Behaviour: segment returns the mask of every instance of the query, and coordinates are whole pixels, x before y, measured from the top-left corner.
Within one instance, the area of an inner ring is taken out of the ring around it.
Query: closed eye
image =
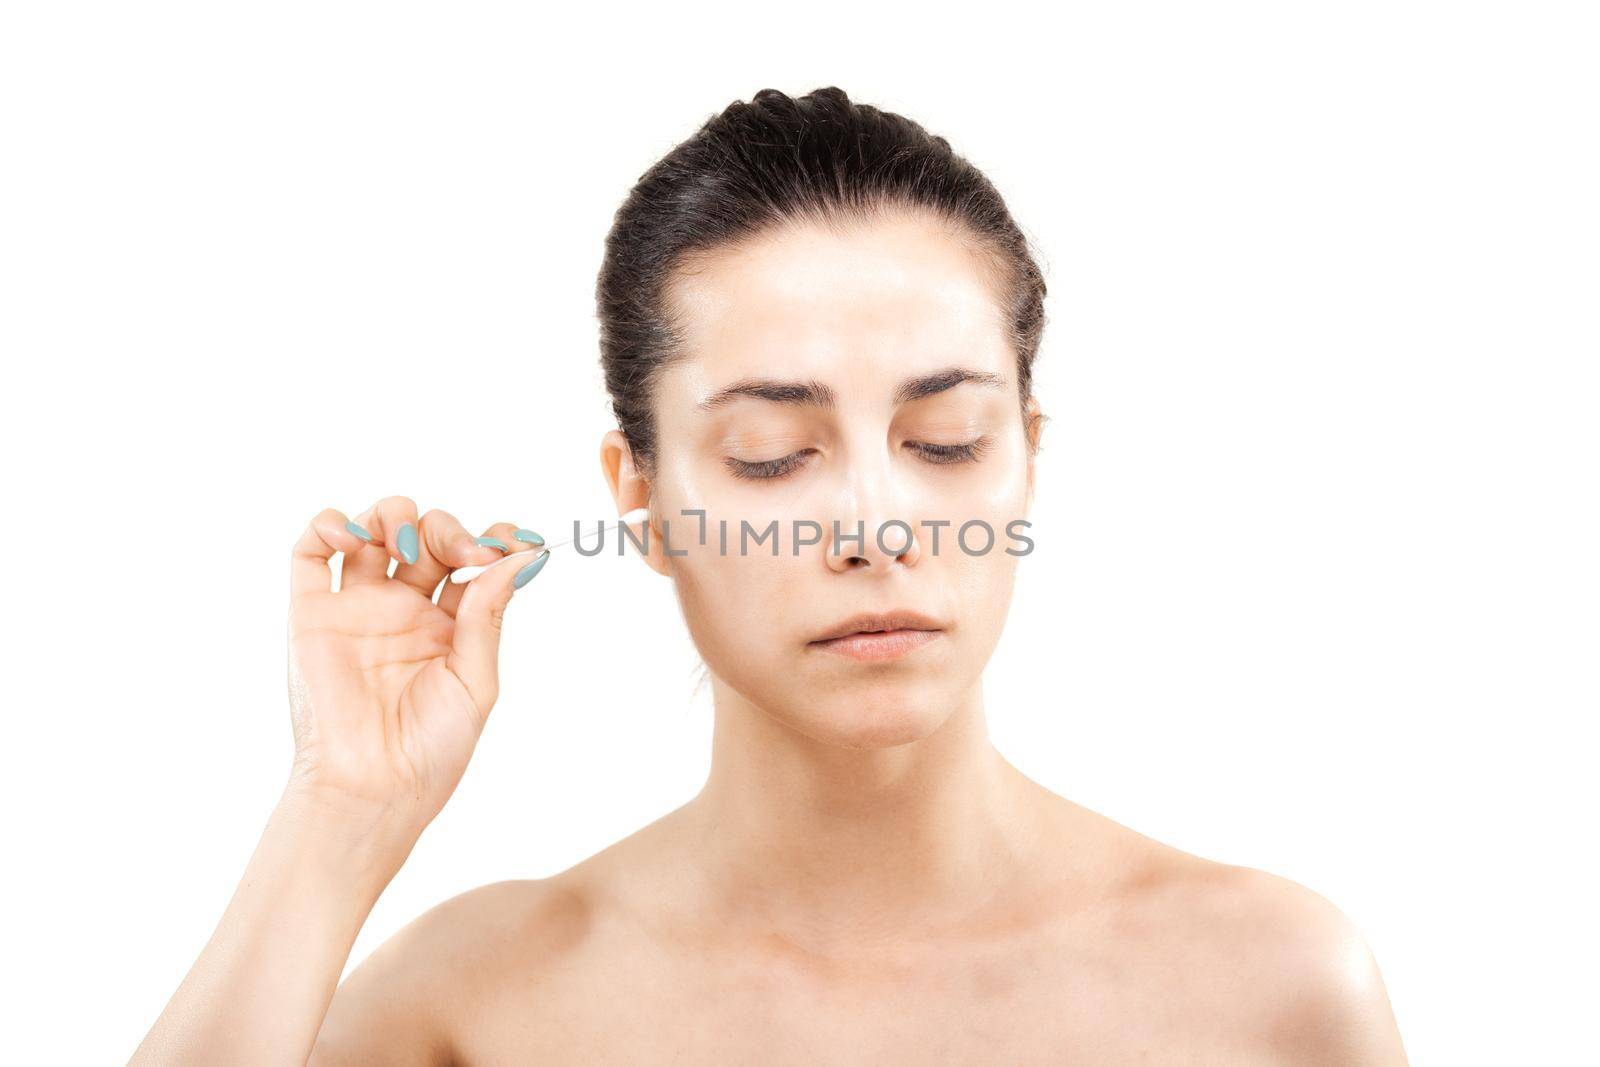
[[[726,465],[736,477],[753,480],[768,480],[780,478],[799,466],[805,456],[813,450],[807,449],[771,461],[749,462],[730,457],[726,459]]]
[[[954,445],[945,445],[916,442],[910,442],[907,446],[921,454],[931,462],[939,464],[950,464],[974,461],[989,451],[993,441],[987,434],[970,442]]]
[[[949,465],[975,461],[990,450],[993,438],[985,435],[970,442],[948,445],[908,441],[906,446],[932,464]],[[806,449],[774,460],[755,462],[745,461],[730,457],[725,462],[731,473],[740,478],[751,480],[771,480],[784,477],[799,467],[814,449]]]

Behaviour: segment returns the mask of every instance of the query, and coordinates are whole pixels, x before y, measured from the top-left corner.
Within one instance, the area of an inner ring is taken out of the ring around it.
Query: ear
[[[603,437],[600,452],[601,464],[619,515],[652,504],[652,488],[636,465],[631,449],[620,429],[611,429]],[[652,569],[665,576],[669,574],[660,531],[653,515],[650,523],[639,531],[640,542],[648,546],[648,552],[642,554],[634,547],[633,554],[640,555]],[[619,530],[615,536],[626,538]]]
[[[1024,417],[1027,448],[1027,510],[1031,513],[1036,479],[1036,455],[1040,445],[1043,429],[1048,417],[1043,412],[1037,397],[1030,397]]]

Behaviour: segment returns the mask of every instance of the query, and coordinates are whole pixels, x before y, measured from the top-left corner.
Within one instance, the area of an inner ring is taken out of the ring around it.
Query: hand
[[[485,532],[507,545],[507,551],[478,543],[453,515],[435,509],[418,519],[415,502],[401,495],[383,499],[355,519],[371,541],[348,528],[345,514],[330,507],[315,517],[292,550],[288,682],[295,748],[289,791],[315,798],[316,804],[367,821],[380,818],[419,833],[444,805],[458,783],[498,695],[498,652],[503,614],[515,590],[513,581],[527,565],[549,560],[539,545],[516,539],[517,526],[500,522]],[[452,569],[501,561],[463,585],[445,581]],[[345,552],[340,591],[332,592],[329,561],[335,551]],[[391,558],[398,562],[393,578],[386,575]],[[438,605],[431,597],[442,581]]]

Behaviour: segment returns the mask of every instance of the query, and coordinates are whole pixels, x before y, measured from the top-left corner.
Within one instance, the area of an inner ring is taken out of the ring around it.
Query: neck
[[[849,941],[878,930],[903,929],[907,920],[931,924],[958,923],[1007,888],[1036,860],[1044,829],[1043,791],[1002,757],[988,738],[980,684],[963,696],[935,732],[911,742],[876,748],[845,748],[809,737],[755,706],[714,678],[715,714],[712,766],[705,786],[690,805],[696,854],[719,910],[770,929],[793,931],[813,945]]]

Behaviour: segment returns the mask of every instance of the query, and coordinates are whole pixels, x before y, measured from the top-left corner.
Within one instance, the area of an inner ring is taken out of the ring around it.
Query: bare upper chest
[[[1229,1021],[1239,1019],[1237,999],[1250,994],[1231,981],[1223,964],[1129,943],[1081,929],[988,944],[841,953],[837,958],[704,944],[664,944],[653,939],[594,939],[553,965],[532,965],[482,988],[470,1013],[453,1024],[460,1064],[482,1067],[516,1064],[839,1064],[927,1063],[978,1064],[1266,1064],[1259,1037]]]

